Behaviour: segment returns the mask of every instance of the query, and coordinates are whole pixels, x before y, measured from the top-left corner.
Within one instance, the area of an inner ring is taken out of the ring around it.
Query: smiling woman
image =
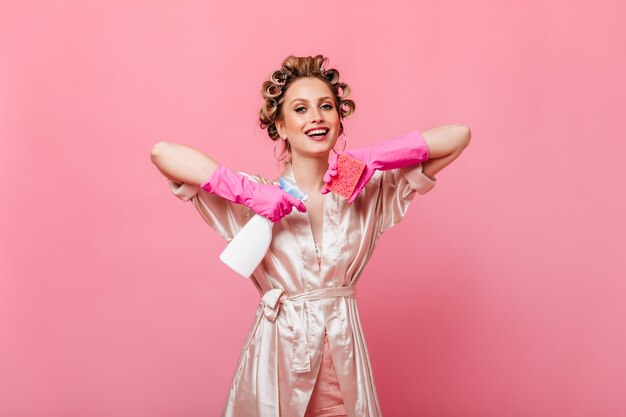
[[[340,76],[338,69],[328,69],[324,68],[328,61],[325,57],[320,55],[313,57],[299,57],[291,56],[285,59],[280,70],[273,72],[268,81],[264,82],[261,90],[264,100],[263,105],[259,111],[260,128],[267,129],[269,137],[275,141],[279,140],[283,142],[281,155],[277,158],[287,164],[291,159],[291,144],[289,133],[285,131],[285,124],[293,120],[293,112],[301,115],[300,122],[314,110],[320,110],[325,115],[333,113],[339,118],[339,127],[336,132],[329,132],[328,138],[336,141],[337,137],[343,132],[343,125],[341,121],[352,114],[356,107],[354,101],[347,98],[350,93],[350,88],[346,83],[338,81]],[[307,84],[296,86],[297,91],[293,91],[292,84],[300,84],[303,82]],[[279,126],[283,126],[283,131],[279,133]],[[314,91],[308,90],[313,87]]]
[[[294,153],[296,161],[303,156],[312,157],[321,153],[327,154],[334,146],[341,131],[340,117],[332,99],[328,95],[331,91],[327,84],[316,78],[302,78],[292,84],[284,96],[284,101],[291,104],[284,106],[284,112],[281,119],[277,120],[275,123],[281,139],[287,142],[286,148],[290,154],[290,160],[294,158]]]
[[[239,358],[222,415],[230,417],[343,416],[376,417],[381,416],[370,360],[360,322],[356,300],[356,285],[382,234],[401,221],[414,197],[427,192],[436,185],[434,174],[426,176],[421,169],[429,162],[432,172],[437,172],[456,158],[469,143],[469,129],[456,125],[422,133],[414,130],[367,148],[336,151],[335,146],[343,131],[342,120],[355,110],[355,103],[347,98],[350,88],[339,80],[339,71],[325,68],[326,58],[319,55],[312,57],[288,57],[262,86],[263,104],[259,112],[260,125],[272,140],[284,142],[282,176],[292,181],[311,198],[304,203],[279,189],[279,180],[229,170],[200,151],[183,145],[160,142],[152,148],[152,161],[167,178],[172,192],[183,201],[191,201],[208,225],[230,242],[255,212],[275,222],[268,252],[250,279],[260,294],[259,306]],[[347,200],[325,187],[342,171],[338,166],[348,155],[363,168],[356,187]]]

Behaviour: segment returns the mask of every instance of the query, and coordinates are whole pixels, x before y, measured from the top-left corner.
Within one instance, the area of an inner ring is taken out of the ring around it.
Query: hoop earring
[[[286,150],[286,139],[281,139],[280,142],[284,142],[283,149],[280,154],[281,155],[283,155],[282,158],[278,158],[276,155],[276,148],[278,144],[279,141],[276,141],[274,149],[274,156],[277,161],[281,161],[285,159],[287,155]],[[284,156],[283,154],[284,152]]]
[[[346,133],[342,131],[342,135],[344,136],[344,144],[342,149],[341,152],[345,151],[347,143],[347,138],[345,134]],[[337,152],[334,148],[333,146],[333,150],[336,154]]]

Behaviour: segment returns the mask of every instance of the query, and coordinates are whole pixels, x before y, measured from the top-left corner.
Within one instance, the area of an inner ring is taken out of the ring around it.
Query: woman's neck
[[[328,168],[328,155],[320,157],[305,157],[292,155],[291,165],[293,174],[300,188],[307,193],[315,192],[319,192],[324,184],[323,177]]]

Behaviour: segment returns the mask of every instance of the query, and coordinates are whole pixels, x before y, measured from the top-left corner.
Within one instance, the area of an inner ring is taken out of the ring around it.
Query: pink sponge
[[[337,163],[337,175],[333,177],[331,181],[326,186],[326,188],[347,199],[351,197],[357,185],[359,179],[365,167],[364,163],[344,153],[343,153],[338,156]]]

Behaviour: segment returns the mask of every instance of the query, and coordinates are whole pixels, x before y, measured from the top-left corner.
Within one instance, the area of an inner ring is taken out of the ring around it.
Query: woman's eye
[[[301,106],[294,109],[294,111],[298,113],[301,113],[301,111],[299,110],[306,109],[305,107]],[[332,105],[328,104],[324,104],[323,106],[322,104],[322,108],[331,109],[333,108]]]

